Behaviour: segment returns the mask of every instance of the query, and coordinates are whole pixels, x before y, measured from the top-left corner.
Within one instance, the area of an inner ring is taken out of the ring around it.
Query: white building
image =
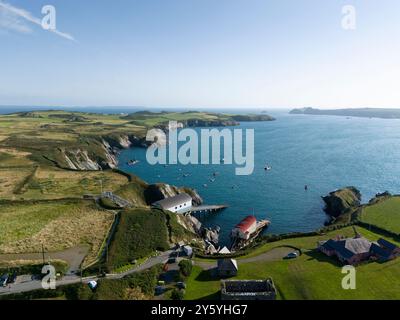
[[[185,193],[181,193],[173,197],[166,198],[157,202],[153,203],[153,206],[161,209],[170,211],[176,213],[182,214],[191,211],[192,207],[192,199],[189,195]]]
[[[220,249],[218,253],[221,254],[231,254],[231,251],[225,246],[221,249]]]
[[[185,246],[183,246],[183,250],[185,254],[189,257],[191,257],[193,255],[193,251],[192,247],[191,247],[187,245]]]
[[[248,216],[244,219],[238,224],[235,227],[232,231],[231,234],[232,237],[248,240],[253,233],[256,232],[257,228],[257,219],[253,216]]]

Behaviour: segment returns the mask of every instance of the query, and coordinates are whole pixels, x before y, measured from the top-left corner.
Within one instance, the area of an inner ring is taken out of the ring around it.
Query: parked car
[[[93,291],[96,289],[98,284],[97,285],[97,281],[91,280],[93,281],[89,281],[88,284],[89,288]]]
[[[0,286],[5,287],[7,286],[7,283],[9,276],[8,274],[3,274],[0,278]]]
[[[167,262],[169,264],[171,264],[176,263],[177,259],[175,258],[169,258]]]
[[[177,258],[179,256],[179,252],[175,251],[171,253],[169,257],[172,258]]]
[[[13,272],[11,276],[9,278],[7,283],[12,284],[10,283],[15,283],[15,282],[17,278],[17,273],[15,272]]]
[[[156,286],[155,289],[155,295],[160,295],[164,293],[165,292],[165,288],[162,286]]]
[[[177,282],[177,285],[176,283],[177,288],[182,289],[186,289],[186,283],[182,282]]]
[[[292,252],[286,255],[288,256],[284,257],[287,259],[294,259],[298,257],[298,253],[296,252]]]

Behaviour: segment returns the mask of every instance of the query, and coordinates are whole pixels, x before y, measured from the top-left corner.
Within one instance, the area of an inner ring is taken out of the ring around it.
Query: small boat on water
[[[135,165],[141,161],[134,159],[131,160],[130,159],[127,163],[127,165],[131,166]]]
[[[264,168],[265,171],[269,171],[273,169],[272,168],[270,165],[266,164]]]

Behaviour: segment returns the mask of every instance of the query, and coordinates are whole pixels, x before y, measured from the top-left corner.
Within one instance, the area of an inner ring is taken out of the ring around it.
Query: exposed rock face
[[[75,150],[63,150],[65,160],[69,166],[70,169],[77,170],[90,170],[94,171],[101,170],[101,166],[90,158],[87,151],[85,150],[77,149]]]
[[[361,192],[354,187],[345,187],[347,188],[340,189],[330,193],[328,196],[322,197],[326,205],[324,211],[330,216],[336,218],[343,214],[349,210],[356,207],[360,205],[361,197]]]
[[[190,215],[186,215],[186,216],[177,214],[177,217],[178,223],[182,225],[185,229],[193,233],[200,235],[202,229],[202,225],[200,221],[196,218]]]
[[[131,135],[111,135],[113,136],[102,137],[100,140],[95,138],[86,138],[81,140],[77,147],[67,148],[60,148],[59,153],[54,161],[58,164],[57,165],[63,168],[75,170],[90,170],[94,171],[113,168],[117,167],[118,163],[117,157],[119,150],[128,148],[132,146],[138,146],[143,147],[145,144],[143,140]]]
[[[206,245],[205,253],[210,255],[214,255],[214,254],[218,253],[218,251],[213,244],[210,243]]]
[[[215,228],[207,228],[203,229],[203,237],[206,242],[209,242],[215,245],[218,245],[219,241],[219,230]]]

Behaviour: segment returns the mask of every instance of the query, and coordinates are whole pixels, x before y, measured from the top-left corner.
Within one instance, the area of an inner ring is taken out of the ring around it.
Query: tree
[[[191,261],[186,259],[185,260],[181,260],[179,263],[180,271],[185,277],[191,276],[190,275],[192,271],[193,266]]]
[[[184,290],[174,289],[171,294],[171,299],[174,300],[183,300],[184,298],[185,292]]]

